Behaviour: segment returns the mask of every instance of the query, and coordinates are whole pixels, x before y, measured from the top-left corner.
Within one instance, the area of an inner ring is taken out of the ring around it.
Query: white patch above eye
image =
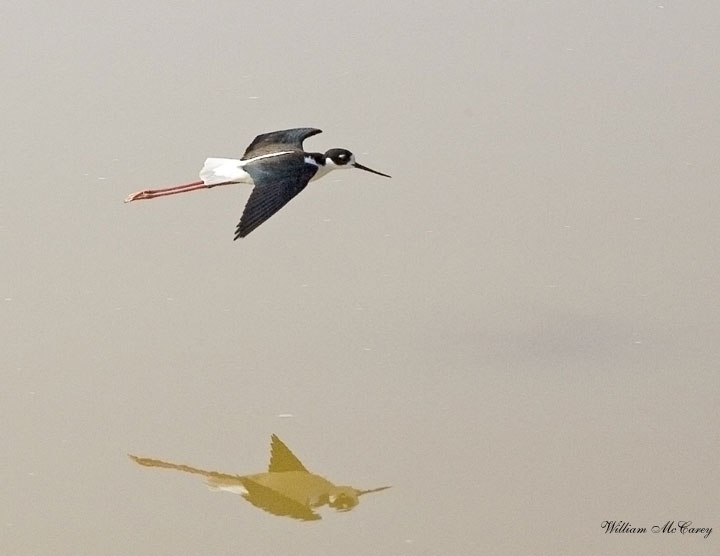
[[[328,157],[325,158],[325,163],[328,168],[337,169],[342,169],[350,167],[354,162],[354,155],[350,154],[351,155],[338,155],[337,158],[340,163],[336,163],[332,158]]]

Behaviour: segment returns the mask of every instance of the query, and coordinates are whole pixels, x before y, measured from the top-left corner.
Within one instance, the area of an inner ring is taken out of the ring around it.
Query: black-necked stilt
[[[326,505],[340,511],[348,511],[358,505],[360,496],[391,488],[387,486],[366,490],[362,490],[349,486],[336,485],[319,475],[309,472],[301,462],[274,433],[271,438],[271,454],[268,471],[249,475],[239,475],[201,469],[186,465],[130,455],[133,460],[142,466],[172,469],[205,476],[209,487],[213,489],[238,493],[255,506],[275,515],[286,516],[302,520],[318,520],[322,518],[315,510]]]
[[[356,168],[386,177],[390,176],[357,163],[353,154],[348,150],[336,148],[323,153],[305,152],[302,145],[304,140],[322,131],[312,128],[296,128],[258,135],[248,147],[241,159],[207,158],[200,174],[201,181],[160,189],[138,191],[127,197],[125,202],[170,195],[235,183],[247,183],[254,186],[236,230],[234,239],[245,237],[279,210],[308,185],[311,180],[318,179],[335,169]]]

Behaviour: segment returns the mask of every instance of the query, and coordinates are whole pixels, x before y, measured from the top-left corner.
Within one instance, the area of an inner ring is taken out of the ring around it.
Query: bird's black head
[[[334,148],[327,151],[324,156],[325,156],[326,162],[331,160],[333,164],[337,166],[346,166],[354,162],[354,155],[349,151],[345,149],[338,148]]]
[[[386,177],[390,177],[389,175],[373,170],[356,162],[353,153],[345,149],[337,148],[328,150],[324,155],[326,166],[330,169],[356,168]]]
[[[352,510],[359,502],[358,490],[348,486],[336,486],[330,491],[328,505],[337,510],[342,512]]]

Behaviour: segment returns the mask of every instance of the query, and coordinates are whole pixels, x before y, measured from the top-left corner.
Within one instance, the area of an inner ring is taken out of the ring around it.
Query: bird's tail
[[[212,185],[231,182],[252,182],[251,178],[242,168],[241,161],[237,159],[217,158],[207,158],[199,175],[201,180],[207,185]]]
[[[243,481],[244,477],[236,475],[232,476],[219,474],[217,475],[211,475],[207,477],[206,484],[209,489],[215,491],[223,491],[242,495],[248,492],[244,485]]]

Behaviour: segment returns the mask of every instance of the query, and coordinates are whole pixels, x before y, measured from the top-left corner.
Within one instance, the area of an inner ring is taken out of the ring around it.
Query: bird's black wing
[[[271,437],[271,455],[268,472],[279,472],[294,471],[309,472],[302,463],[282,441],[274,433]]]
[[[247,493],[242,496],[254,506],[274,515],[283,517],[287,516],[298,520],[309,521],[320,520],[321,516],[310,507],[256,482],[244,476],[242,481]]]
[[[266,154],[282,151],[296,150],[303,151],[303,141],[309,137],[321,133],[321,130],[313,128],[295,128],[258,135],[248,147],[243,155],[242,160],[245,160]]]
[[[260,160],[252,163],[244,168],[252,177],[255,185],[244,209],[242,217],[237,227],[234,239],[245,237],[279,210],[301,191],[305,188],[310,180],[318,170],[317,166],[305,162],[305,155],[300,152]]]

